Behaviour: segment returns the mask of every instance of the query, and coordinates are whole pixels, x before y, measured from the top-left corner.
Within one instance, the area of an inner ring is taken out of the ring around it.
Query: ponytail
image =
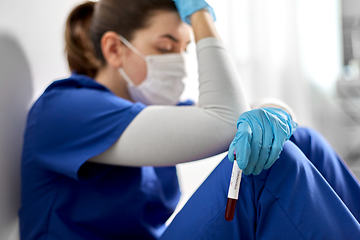
[[[96,57],[94,47],[90,37],[90,32],[89,30],[91,25],[94,9],[96,3],[88,1],[80,5],[73,9],[68,18],[66,23],[65,36],[65,48],[67,56],[69,67],[71,71],[75,71],[79,74],[83,74],[94,78],[102,64]]]
[[[102,53],[101,44],[101,37],[108,31],[113,31],[124,36],[127,40],[131,41],[136,30],[142,29],[148,27],[148,21],[155,10],[163,10],[177,12],[176,7],[173,0],[102,0],[95,2],[88,1],[74,8],[70,14],[67,20],[65,33],[66,51],[70,70],[82,74],[87,75],[93,78],[96,76],[99,69],[107,63]]]

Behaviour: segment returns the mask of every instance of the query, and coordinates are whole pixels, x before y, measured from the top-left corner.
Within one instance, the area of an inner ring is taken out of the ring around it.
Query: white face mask
[[[177,53],[167,54],[151,55],[145,56],[129,42],[121,36],[119,36],[120,40],[130,49],[140,57],[145,60],[147,68],[147,75],[144,81],[139,86],[135,86],[129,76],[125,72],[123,68],[119,68],[119,72],[128,84],[128,90],[133,101],[138,101],[148,105],[173,105],[177,104],[184,89],[184,85],[183,80],[186,76],[185,63],[185,59],[183,54]]]

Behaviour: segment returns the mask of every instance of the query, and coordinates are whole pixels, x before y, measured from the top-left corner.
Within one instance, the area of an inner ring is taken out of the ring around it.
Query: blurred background
[[[222,0],[207,0],[214,9],[217,19],[216,26],[233,57],[245,88],[249,101],[254,104],[261,100],[272,98],[279,99],[290,105],[295,112],[300,125],[313,127],[323,134],[356,175],[360,179],[360,12],[360,0]],[[69,76],[64,50],[64,27],[67,16],[73,7],[83,1],[73,0],[52,1],[40,0],[0,0],[0,236],[2,240],[18,240],[18,225],[17,212],[20,205],[20,162],[23,134],[26,115],[29,108],[51,82]],[[201,161],[178,165],[178,171],[183,195],[178,210],[217,164],[227,153]],[[181,99],[197,99],[198,93],[195,43],[189,46],[188,62],[189,76],[186,80],[186,88]]]

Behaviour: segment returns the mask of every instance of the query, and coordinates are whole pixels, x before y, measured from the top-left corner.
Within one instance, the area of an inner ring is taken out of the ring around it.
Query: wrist
[[[261,109],[265,110],[282,118],[287,121],[292,121],[292,116],[284,109],[280,107],[276,106],[266,106],[261,108]]]
[[[191,18],[191,23],[193,30],[196,42],[200,41],[202,39],[211,37],[214,38],[220,39],[220,38],[215,27],[212,17],[209,12],[205,9],[201,9],[190,16]]]
[[[289,139],[295,130],[297,129],[298,125],[294,120],[293,122],[292,116],[285,110],[281,108],[277,107],[264,107],[262,109],[268,112],[277,116],[281,122],[288,125],[289,129],[289,133],[288,131],[285,131],[287,135],[287,139]]]
[[[296,122],[297,120],[296,114],[295,113],[290,106],[283,102],[283,101],[273,98],[268,98],[252,104],[252,107],[253,109],[260,108],[268,107],[279,108],[285,111],[290,115],[292,120]]]

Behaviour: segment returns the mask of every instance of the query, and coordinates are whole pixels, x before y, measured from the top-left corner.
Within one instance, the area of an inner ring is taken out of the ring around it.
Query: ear
[[[107,64],[115,68],[120,68],[123,64],[123,59],[128,49],[119,39],[118,34],[112,31],[108,31],[102,36],[101,41],[101,47],[102,53],[105,59]]]

